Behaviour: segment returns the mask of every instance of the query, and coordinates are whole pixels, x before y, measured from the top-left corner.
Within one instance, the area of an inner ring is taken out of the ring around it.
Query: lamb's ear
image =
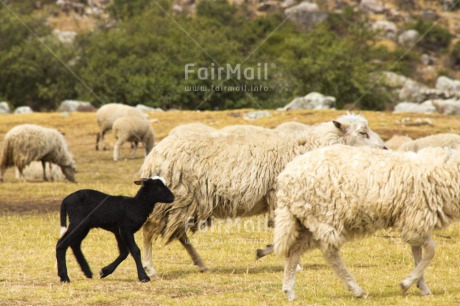
[[[144,180],[136,180],[138,181],[134,181],[134,184],[144,186]]]
[[[336,128],[342,131],[342,132],[346,132],[346,127],[341,123],[339,121],[333,120],[332,122]]]

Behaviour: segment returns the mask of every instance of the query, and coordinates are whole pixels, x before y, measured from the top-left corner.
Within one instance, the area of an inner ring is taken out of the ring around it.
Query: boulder
[[[77,33],[73,31],[63,31],[56,29],[55,28],[52,33],[59,41],[65,44],[72,44],[74,40],[77,35]]]
[[[412,29],[411,30],[407,30],[401,33],[398,37],[398,43],[404,46],[409,47],[413,46],[417,42],[420,37],[420,33],[416,30]]]
[[[327,19],[329,15],[325,12],[321,12],[317,4],[308,2],[303,2],[299,4],[286,9],[285,12],[285,16],[293,21],[305,30],[311,29],[314,25]]]
[[[394,73],[395,72],[385,71],[387,72],[383,72],[381,78],[380,82],[385,86],[391,88],[402,88],[405,84],[410,79],[404,76]],[[373,77],[378,79],[378,76]]]
[[[384,13],[385,8],[383,2],[379,0],[361,0],[360,5],[359,5],[362,10],[366,12],[376,13],[379,14]]]
[[[445,76],[439,76],[436,82],[436,89],[450,91],[456,92],[460,92],[460,81],[458,80],[451,79]]]
[[[272,115],[267,111],[254,111],[243,114],[243,117],[245,120],[252,121],[256,120],[260,118],[267,117],[271,117]]]
[[[260,13],[261,12],[273,11],[277,9],[279,4],[275,1],[266,1],[261,3],[260,3],[257,9]]]
[[[386,38],[392,40],[396,40],[398,31],[398,29],[395,23],[385,20],[379,20],[372,24],[372,29],[379,32]]]
[[[27,106],[20,106],[18,107],[14,110],[14,114],[24,114],[33,113],[33,109],[32,111],[31,107]]]
[[[89,102],[80,101],[72,100],[66,100],[62,101],[57,111],[62,112],[91,112],[96,111],[96,108]]]
[[[418,103],[406,102],[402,102],[396,105],[394,109],[394,113],[402,113],[406,112],[417,113],[435,113],[436,109],[434,105],[433,105],[431,101],[427,101],[420,104]]]
[[[405,83],[403,87],[401,89],[399,93],[399,101],[410,101],[420,103],[426,100],[426,95],[425,93],[430,90],[430,88],[422,84],[411,79],[408,79]]]
[[[281,109],[284,110],[289,110],[312,109],[319,110],[330,109],[335,108],[336,104],[336,99],[331,96],[325,96],[320,93],[315,92],[311,92],[304,97],[300,97],[296,98],[288,104]]]
[[[11,113],[11,111],[8,103],[3,101],[4,102],[0,102],[0,114],[6,114]]]
[[[138,104],[137,103],[136,108],[142,111],[149,112],[163,112],[163,109],[159,108],[153,108],[142,104]]]
[[[297,2],[296,0],[284,0],[280,6],[281,6],[281,8],[285,9],[294,5],[298,3]]]
[[[434,99],[436,100],[430,100],[435,107],[438,113],[440,113],[446,115],[460,115],[460,100],[454,99],[447,99],[443,100],[439,99]]]

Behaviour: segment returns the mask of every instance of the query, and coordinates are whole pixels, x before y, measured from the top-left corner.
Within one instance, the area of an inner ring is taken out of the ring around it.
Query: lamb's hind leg
[[[199,267],[200,272],[204,272],[208,270],[208,268],[204,265],[200,256],[189,240],[186,234],[183,234],[179,239],[182,245],[186,250],[191,257],[193,261],[193,263]]]
[[[423,294],[429,294],[431,293],[428,288],[425,281],[424,276],[424,271],[431,262],[434,257],[435,251],[435,246],[436,244],[432,238],[428,237],[425,241],[423,245],[425,251],[422,255],[421,258],[414,269],[409,276],[404,279],[401,283],[401,286],[404,291],[408,290],[416,281],[420,287],[420,283],[427,288],[421,287],[420,288]],[[421,288],[428,289],[428,293],[424,292]],[[414,260],[416,258],[414,252]]]
[[[331,246],[322,246],[323,255],[329,265],[335,272],[348,289],[350,291],[357,297],[367,297],[367,295],[363,289],[359,286],[354,278],[345,265],[341,258],[339,254],[339,249],[335,247]]]
[[[147,221],[143,226],[143,245],[142,260],[143,266],[147,274],[151,277],[152,277],[158,274],[157,273],[153,266],[152,254],[152,250],[153,234],[155,225],[151,222],[148,219]]]
[[[89,231],[90,230],[86,230],[84,231],[76,234],[70,246],[71,247],[75,257],[83,272],[87,278],[92,278],[92,273],[88,264],[81,250],[81,245],[82,241],[87,235]]]

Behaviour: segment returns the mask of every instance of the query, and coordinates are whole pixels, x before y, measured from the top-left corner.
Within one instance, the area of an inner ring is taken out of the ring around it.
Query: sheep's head
[[[352,146],[367,146],[379,148],[383,149],[387,149],[384,142],[377,133],[373,132],[368,126],[368,122],[364,117],[357,115],[352,114],[348,114],[338,118],[338,119],[333,121],[334,126],[342,133],[344,140],[344,144]]]
[[[155,202],[170,203],[174,202],[174,196],[173,194],[166,185],[166,181],[161,177],[157,176],[153,176],[149,178],[143,178],[139,180],[133,182],[137,185],[140,185],[143,192],[147,193],[150,198],[154,199]]]
[[[76,169],[73,163],[72,165],[64,166],[61,167],[61,169],[63,173],[67,180],[68,180],[71,182],[76,183],[75,178]]]

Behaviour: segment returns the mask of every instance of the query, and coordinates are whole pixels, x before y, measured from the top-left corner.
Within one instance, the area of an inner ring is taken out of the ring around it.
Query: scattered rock
[[[266,2],[262,2],[258,7],[257,10],[260,12],[274,11],[275,10],[278,8],[278,2],[274,1],[264,1]]]
[[[436,89],[450,91],[456,92],[460,92],[460,81],[458,80],[451,79],[445,76],[439,76],[436,82]]]
[[[142,111],[151,112],[163,112],[163,109],[159,108],[153,108],[142,104],[138,104],[137,103],[136,108]]]
[[[439,19],[439,17],[435,10],[430,9],[426,9],[421,13],[419,14],[419,18],[430,21],[435,21]]]
[[[403,87],[401,89],[399,93],[399,101],[411,101],[415,102],[420,103],[426,100],[426,96],[425,92],[429,91],[431,89],[430,88],[426,86],[411,79],[408,79],[405,83]]]
[[[398,43],[404,46],[409,47],[410,47],[416,44],[416,43],[420,37],[420,33],[416,30],[412,29],[411,30],[407,30],[401,33],[398,37]]]
[[[384,13],[385,8],[383,2],[378,0],[362,0],[360,4],[360,8],[364,11],[366,12],[370,12],[379,14]]]
[[[435,107],[430,100],[428,101],[424,101],[426,102],[419,104],[420,103],[404,102],[399,103],[395,106],[394,113],[401,113],[405,112],[418,113],[433,113],[437,112]]]
[[[429,55],[425,53],[424,55],[423,53],[420,59],[423,64],[428,66],[429,65],[433,65],[434,63],[434,58]]]
[[[444,100],[439,99],[435,100],[431,100],[432,103],[435,107],[438,113],[440,113],[446,115],[460,115],[460,100],[454,99],[448,99]]]
[[[82,112],[91,112],[96,111],[96,108],[89,102],[80,101],[72,100],[65,100],[63,101],[62,101],[57,111],[62,112],[77,112],[75,111]]]
[[[335,108],[336,104],[336,99],[331,96],[325,96],[320,93],[315,92],[311,92],[304,97],[300,97],[296,98],[280,110],[290,110],[309,109],[322,110]]]
[[[65,44],[72,44],[74,40],[77,35],[77,33],[73,31],[63,31],[56,29],[51,33],[59,40],[59,41]]]
[[[427,118],[411,118],[407,117],[402,119],[401,118],[401,123],[406,126],[421,126],[426,125],[433,126],[433,123],[431,119]]]
[[[398,29],[395,23],[385,20],[378,20],[372,25],[372,29],[376,31],[381,32],[383,36],[391,40],[396,40],[398,31]]]
[[[172,11],[176,14],[181,14],[183,12],[183,8],[180,5],[176,4],[174,6],[173,4]]]
[[[285,14],[286,17],[292,20],[300,26],[305,30],[311,29],[314,25],[327,19],[329,15],[325,12],[321,12],[317,4],[308,2],[303,2],[299,4],[286,9]]]
[[[249,112],[244,114],[243,117],[245,120],[252,121],[256,120],[260,118],[267,117],[271,117],[272,115],[267,111],[252,111],[254,112]]]
[[[11,113],[11,111],[8,103],[3,101],[4,102],[0,102],[0,114],[6,114]]]
[[[387,72],[383,72],[383,77],[381,78],[381,82],[384,86],[392,88],[402,88],[405,84],[410,79],[404,76],[394,73],[395,72],[385,71]]]
[[[33,113],[33,109],[32,111],[31,107],[27,106],[20,106],[18,107],[14,110],[14,114],[24,114]]]
[[[280,4],[281,8],[285,9],[294,5],[298,3],[297,2],[296,0],[285,0],[281,5]]]

